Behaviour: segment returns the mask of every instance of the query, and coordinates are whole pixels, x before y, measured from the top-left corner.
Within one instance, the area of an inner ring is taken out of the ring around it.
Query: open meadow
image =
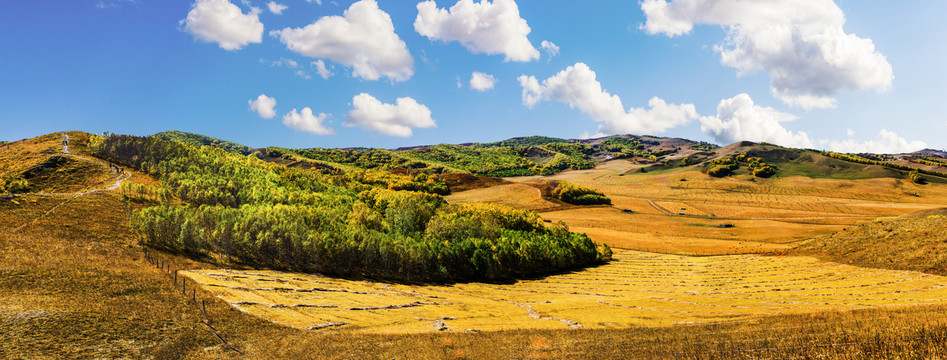
[[[600,190],[612,199],[612,207],[586,207],[561,210],[547,205],[538,192],[511,192],[512,184],[459,193],[446,197],[451,202],[492,202],[539,211],[544,219],[566,222],[573,231],[586,233],[594,240],[618,248],[667,253],[701,255],[756,253],[783,250],[802,240],[837,232],[861,222],[943,207],[947,202],[947,187],[936,184],[917,185],[908,180],[889,178],[849,179],[813,178],[798,176],[759,178],[749,176],[709,177],[693,166],[645,173],[638,170],[643,167],[626,160],[612,160],[589,170],[572,170],[549,176],[506,178],[519,183],[537,183],[544,180],[563,180]]]

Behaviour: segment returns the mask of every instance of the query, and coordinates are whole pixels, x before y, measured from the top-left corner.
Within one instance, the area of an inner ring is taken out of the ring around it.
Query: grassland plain
[[[498,195],[510,191],[509,187],[454,194],[446,199],[456,202],[497,202],[541,212],[544,219],[567,222],[572,230],[586,233],[594,240],[618,248],[669,253],[704,255],[753,253],[784,250],[799,241],[840,231],[860,222],[942,207],[947,203],[947,188],[933,184],[921,185],[895,178],[842,179],[795,176],[778,176],[768,179],[754,178],[746,175],[712,179],[695,167],[686,167],[647,173],[637,172],[642,166],[626,160],[614,160],[600,164],[596,169],[569,171],[550,176],[518,177],[505,180],[523,183],[536,183],[543,180],[565,180],[600,190],[613,200],[613,207],[558,209],[545,206],[538,193],[520,193],[516,196]]]
[[[0,199],[0,358],[191,358],[195,359],[428,358],[754,358],[889,358],[926,359],[947,357],[947,306],[943,306],[945,278],[916,272],[870,269],[818,261],[810,257],[741,255],[706,258],[619,250],[613,263],[571,273],[504,284],[466,283],[436,286],[407,285],[248,269],[218,270],[221,265],[155,252],[163,264],[208,284],[192,296],[206,300],[209,323],[241,353],[229,350],[202,325],[202,314],[163,271],[146,262],[127,222],[120,189],[84,195],[24,196]],[[657,219],[672,218],[640,200],[633,215],[655,215]],[[904,192],[918,191],[921,198],[938,195],[937,187],[905,188]],[[316,320],[349,324],[309,330]],[[320,303],[327,306],[304,321],[306,311],[317,309],[300,305]],[[129,181],[149,186],[154,180],[137,173]],[[685,200],[653,198],[667,208]],[[287,327],[266,320],[261,316],[281,316]],[[679,216],[687,221],[701,221],[700,216]],[[865,202],[884,203],[884,198],[868,198]],[[917,209],[930,206],[926,201],[917,201]],[[81,146],[72,145],[73,152],[82,154]],[[37,156],[38,164],[49,158]]]

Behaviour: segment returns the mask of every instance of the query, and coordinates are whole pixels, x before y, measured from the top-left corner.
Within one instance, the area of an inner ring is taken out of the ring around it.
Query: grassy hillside
[[[876,268],[911,270],[947,276],[947,212],[947,208],[920,212],[892,218],[884,218],[862,223],[834,234],[818,237],[807,242],[789,252],[789,254],[813,256],[831,261]]]
[[[705,323],[684,322],[669,326],[618,327],[601,315],[596,329],[466,331],[462,328],[413,334],[366,334],[343,327],[303,330],[281,326],[242,312],[213,294],[198,288],[196,295],[183,295],[179,282],[144,259],[138,240],[129,225],[120,189],[76,197],[71,195],[0,197],[0,358],[56,359],[67,358],[242,359],[476,358],[481,359],[535,358],[611,359],[744,358],[848,358],[871,359],[943,357],[947,350],[947,309],[944,305],[879,307],[850,311],[817,311]],[[627,302],[625,309],[642,322],[657,317],[692,316],[695,307],[719,317],[741,308],[725,298],[716,303],[684,303],[698,292],[709,298],[720,295],[705,291],[717,278],[702,276],[707,270],[728,274],[735,291],[758,292],[735,283],[757,278],[760,272],[736,273],[728,263],[707,267],[684,266],[676,271],[655,271],[647,260],[626,268],[629,262],[619,261],[609,264],[628,272],[611,272],[611,267],[596,268],[599,276],[580,271],[561,276],[576,280],[556,284],[551,277],[531,280],[533,288],[515,288],[516,284],[503,284],[512,290],[501,290],[500,284],[478,284],[462,301],[489,300],[511,308],[498,316],[516,317],[516,321],[548,322],[563,327],[555,312],[542,309],[560,307],[559,300],[590,301],[596,306],[607,306],[583,293],[630,285],[682,299],[671,302],[662,294]],[[640,214],[652,206],[642,201],[641,208],[628,205],[632,195],[653,198],[682,184],[694,184],[693,190],[720,184],[740,190],[724,194],[739,197],[713,211],[719,214],[740,204],[773,206],[755,194],[769,194],[758,188],[744,188],[733,179],[711,179],[693,170],[682,183],[680,173],[666,179],[638,175],[602,179],[629,181],[653,181],[649,188],[621,181],[610,186],[630,192],[616,201]],[[55,156],[60,137],[59,133],[2,145],[31,144],[32,152],[0,147],[0,167],[19,174]],[[887,299],[883,291],[899,294],[902,284],[872,284],[870,275],[857,278],[869,286],[827,285],[794,280],[793,267],[776,280],[819,293],[841,292],[856,299],[862,292]],[[876,197],[868,191],[894,191],[876,185],[891,179],[874,179],[847,192],[867,196],[865,203],[854,208],[883,207],[901,203],[902,197]],[[218,262],[153,251],[166,267],[206,271],[222,267]],[[837,191],[821,181],[808,181],[796,187],[776,186],[770,197],[777,197],[785,190],[823,189],[805,193],[806,199],[831,198]],[[804,307],[778,298],[781,290],[740,296],[764,301],[767,311],[778,312],[782,306]],[[347,310],[368,318],[385,318],[388,312],[403,312],[411,309],[356,310],[360,303]],[[209,324],[240,353],[229,349],[212,333],[193,297],[206,301]],[[411,322],[452,323],[454,314],[441,313]],[[131,181],[150,188],[157,182],[147,175],[133,170]],[[665,274],[674,274],[663,288],[655,288],[655,283],[636,281],[642,273],[657,281],[666,281]],[[933,183],[909,190],[934,199]],[[424,302],[440,302],[444,287],[426,287],[435,296]],[[638,229],[664,227],[654,217],[640,223]],[[537,296],[528,306],[516,306],[510,298]],[[355,295],[382,302],[387,296],[351,292]],[[405,287],[379,283],[378,287],[389,293]],[[267,282],[260,286],[277,293],[282,284]],[[154,203],[134,201],[127,203],[135,210]],[[280,292],[279,297],[286,300],[296,292]],[[740,237],[760,233],[751,227]],[[857,300],[846,305],[856,308],[866,300]],[[899,297],[910,300],[915,293],[901,293]],[[665,303],[662,309],[641,302]],[[829,206],[824,214],[837,213],[836,208]],[[73,152],[86,155],[77,143]],[[710,258],[688,258],[697,263]],[[509,326],[501,317],[496,323]],[[591,181],[573,180],[591,186]],[[627,297],[640,292],[625,291]],[[924,278],[912,280],[923,285]],[[765,179],[774,182],[791,180]]]

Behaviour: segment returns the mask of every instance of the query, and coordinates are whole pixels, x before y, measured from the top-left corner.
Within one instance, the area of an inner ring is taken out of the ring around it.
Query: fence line
[[[201,323],[205,326],[208,331],[222,342],[229,349],[242,355],[243,352],[234,347],[228,341],[222,337],[217,329],[211,324],[211,320],[206,311],[206,302],[204,298],[198,302],[196,296],[196,284],[192,284],[190,293],[191,297],[190,301],[202,315],[202,319]],[[143,247],[144,257],[147,261],[166,274],[173,283],[176,290],[178,286],[178,273],[179,269],[173,269],[172,265],[151,253],[147,247]],[[181,279],[180,290],[187,301],[188,295],[187,278],[182,276]]]

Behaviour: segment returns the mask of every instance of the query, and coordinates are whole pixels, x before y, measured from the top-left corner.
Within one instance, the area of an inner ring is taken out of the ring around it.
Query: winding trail
[[[13,233],[23,228],[36,222],[54,211],[59,207],[81,196],[99,192],[109,191],[117,189],[121,186],[121,183],[131,177],[131,172],[125,172],[127,173],[115,175],[115,183],[105,188],[88,190],[71,193],[53,193],[43,192],[20,194],[12,194],[8,196],[12,198],[24,196],[71,196],[71,197],[56,205],[37,217],[13,229]],[[97,164],[107,168],[109,166],[105,163],[98,160],[72,154],[69,152],[68,147],[69,136],[63,133],[63,143],[62,156],[67,156],[72,158]]]

